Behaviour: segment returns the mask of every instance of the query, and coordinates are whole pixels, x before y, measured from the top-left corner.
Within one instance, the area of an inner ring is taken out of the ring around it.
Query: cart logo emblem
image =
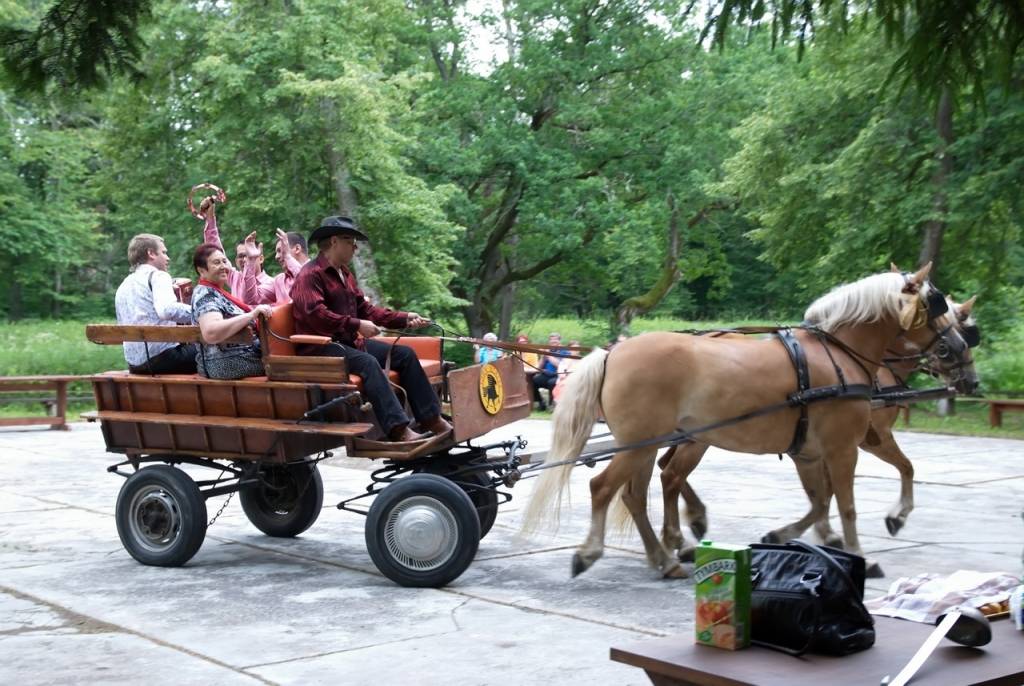
[[[500,375],[496,367],[491,364],[484,364],[480,370],[479,391],[480,397],[484,410],[491,415],[495,415],[502,409],[504,396],[502,383]]]

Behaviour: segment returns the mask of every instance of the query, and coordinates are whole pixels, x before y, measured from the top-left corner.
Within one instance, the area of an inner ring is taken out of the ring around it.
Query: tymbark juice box
[[[706,540],[700,543],[695,552],[696,618],[696,642],[732,650],[748,647],[750,640],[751,554],[749,547],[725,544],[716,544]]]

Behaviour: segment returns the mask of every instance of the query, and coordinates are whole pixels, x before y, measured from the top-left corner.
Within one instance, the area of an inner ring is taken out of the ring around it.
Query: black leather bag
[[[752,544],[752,569],[751,626],[753,643],[796,655],[809,651],[833,655],[845,655],[871,647],[875,642],[874,621],[863,604],[865,576],[865,559],[833,548],[817,546],[798,540],[792,540],[785,544]]]

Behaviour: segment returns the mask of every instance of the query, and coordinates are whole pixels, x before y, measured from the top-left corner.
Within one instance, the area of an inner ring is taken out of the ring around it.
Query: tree
[[[749,116],[735,132],[741,147],[725,164],[726,176],[716,190],[739,198],[742,212],[757,227],[750,233],[763,248],[765,258],[779,270],[797,275],[796,293],[803,302],[830,286],[859,274],[885,269],[890,259],[902,265],[915,265],[921,250],[921,229],[936,218],[935,174],[946,174],[943,189],[948,207],[940,217],[948,224],[943,276],[939,282],[965,296],[976,291],[991,302],[1007,282],[1021,279],[1009,266],[1021,223],[1020,200],[1001,185],[1021,169],[1013,158],[1021,149],[1020,136],[1010,130],[1024,113],[1019,92],[992,100],[991,111],[976,106],[965,111],[961,138],[947,148],[963,168],[944,169],[934,152],[940,146],[925,101],[882,89],[889,62],[882,38],[868,31],[840,49],[821,49],[804,64],[804,74],[780,87],[762,110]]]
[[[899,52],[889,68],[887,80],[901,80],[904,89],[913,84],[915,91],[930,94],[936,102],[946,88],[956,91],[973,85],[977,97],[984,97],[986,80],[994,74],[1008,82],[1012,75],[1012,66],[1024,40],[1024,8],[1019,0],[931,0],[924,2],[913,0],[870,0],[853,4],[845,0],[769,0],[721,0],[709,6],[704,35],[712,35],[715,43],[724,48],[729,30],[735,24],[770,25],[772,43],[795,41],[801,54],[809,40],[822,34],[835,36],[845,34],[850,27],[867,28],[872,22],[883,31],[886,41]]]
[[[42,92],[51,84],[63,88],[88,89],[105,84],[112,74],[126,74],[136,77],[141,76],[136,66],[143,48],[139,33],[141,21],[149,15],[151,0],[56,0],[43,15],[34,28],[26,28],[30,23],[25,16],[16,21],[5,19],[0,31],[0,47],[3,51],[3,63],[9,75],[20,90]]]
[[[185,192],[197,181],[212,181],[226,187],[230,200],[220,213],[226,243],[255,228],[266,241],[277,226],[306,233],[325,215],[351,210],[370,236],[381,271],[365,282],[379,288],[394,305],[432,311],[456,306],[447,288],[452,275],[450,249],[460,230],[445,219],[442,208],[449,190],[430,186],[406,171],[403,151],[417,131],[408,111],[416,74],[385,74],[380,63],[391,56],[396,41],[376,28],[400,21],[404,10],[396,3],[339,3],[312,0],[301,4],[232,5],[201,8],[169,2],[160,7],[161,20],[146,39],[150,47],[142,66],[149,76],[144,84],[119,82],[110,94],[111,120],[106,151],[112,161],[104,176],[114,206],[111,221],[122,236],[156,225],[172,237],[181,269],[189,248],[199,242],[201,225],[182,211]],[[345,26],[344,40],[338,40],[337,26]]]

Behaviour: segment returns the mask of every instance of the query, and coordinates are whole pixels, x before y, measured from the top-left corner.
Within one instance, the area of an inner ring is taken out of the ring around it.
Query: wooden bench
[[[0,417],[0,426],[46,425],[55,430],[67,430],[66,416],[68,397],[68,383],[83,380],[89,377],[65,375],[40,375],[38,376],[24,376],[0,377],[0,394],[53,392],[53,404],[47,403],[48,409],[52,408],[53,416],[39,417]],[[10,398],[11,402],[20,402],[17,396]],[[38,395],[32,398],[38,399]]]
[[[284,356],[275,353],[273,344],[280,336],[274,337],[267,332],[267,323],[262,321],[260,337],[264,364],[269,379],[275,381],[291,381],[337,383],[344,378],[346,367],[343,358]],[[199,326],[90,325],[86,327],[87,338],[93,343],[109,345],[133,341],[180,343],[202,343]],[[289,334],[281,345],[288,345],[293,352],[295,344],[325,344],[330,339],[319,336],[302,336]],[[250,330],[246,329],[223,341],[227,343],[251,343],[253,339]],[[278,307],[274,316],[283,309]],[[290,303],[287,315],[290,320]]]
[[[989,407],[989,416],[990,426],[995,427],[1002,427],[1002,413],[1005,411],[1024,411],[1024,399],[988,399]]]

